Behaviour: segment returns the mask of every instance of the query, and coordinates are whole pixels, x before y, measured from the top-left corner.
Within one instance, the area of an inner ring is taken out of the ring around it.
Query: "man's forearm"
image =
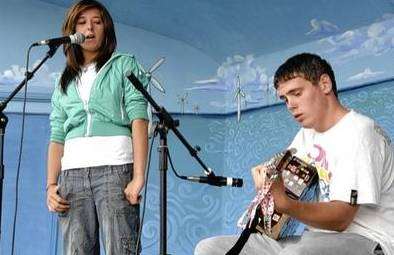
[[[345,230],[353,220],[356,213],[358,209],[358,206],[352,206],[349,204],[341,201],[321,202],[305,202],[289,199],[289,206],[283,212],[310,226],[317,228],[328,230],[337,231],[341,232]]]

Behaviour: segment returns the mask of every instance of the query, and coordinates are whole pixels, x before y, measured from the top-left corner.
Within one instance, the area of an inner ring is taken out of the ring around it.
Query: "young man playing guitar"
[[[338,99],[334,73],[329,63],[318,55],[303,53],[290,58],[277,69],[274,79],[274,85],[280,98],[284,101],[289,111],[297,122],[302,126],[289,147],[297,149],[296,156],[317,168],[319,176],[319,190],[316,201],[306,202],[291,199],[286,194],[282,178],[278,178],[272,185],[270,190],[274,200],[275,210],[298,220],[307,225],[307,229],[302,236],[276,240],[257,233],[251,235],[240,254],[270,255],[274,254],[287,255],[327,255],[331,254],[342,255],[394,254],[394,152],[389,138],[373,120],[341,105]],[[236,242],[237,236],[220,236],[202,240],[195,249],[196,255],[225,254]],[[266,179],[266,166],[260,165],[251,169],[256,191],[261,190]]]

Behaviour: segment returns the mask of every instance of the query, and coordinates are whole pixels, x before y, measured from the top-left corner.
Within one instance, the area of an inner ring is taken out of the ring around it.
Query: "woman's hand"
[[[134,176],[132,180],[132,181],[129,182],[124,191],[125,196],[127,200],[128,200],[130,204],[134,205],[139,203],[141,199],[140,193],[144,185],[145,180],[144,176]]]
[[[60,197],[58,193],[58,185],[54,184],[52,184],[48,186],[47,193],[47,206],[49,211],[54,212],[65,212],[70,209],[70,203],[66,200]]]

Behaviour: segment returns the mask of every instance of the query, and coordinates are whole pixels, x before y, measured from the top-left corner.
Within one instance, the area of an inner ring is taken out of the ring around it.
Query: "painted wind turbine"
[[[198,114],[200,110],[200,106],[198,104],[194,104],[196,105],[193,105],[193,112],[196,114]]]
[[[243,92],[241,88],[241,84],[240,79],[238,74],[236,79],[237,84],[234,96],[234,100],[236,100],[237,104],[237,121],[240,122],[241,115],[241,111],[242,101],[243,99],[246,105],[246,96],[244,92]]]
[[[165,59],[166,58],[162,57],[156,61],[149,69],[146,74],[151,76],[151,77],[150,81],[147,86],[148,93],[151,95],[152,91],[152,86],[156,89],[163,94],[165,94],[165,90],[161,83],[157,78],[152,75],[152,73],[156,71],[164,61]],[[152,107],[148,102],[148,108],[147,110],[149,122],[149,129],[148,127],[150,137],[153,132],[152,127],[153,120],[152,113],[153,110]]]
[[[187,100],[188,94],[187,92],[181,96],[179,95],[177,95],[178,99],[178,102],[176,103],[180,104],[181,108],[181,113],[184,114],[185,108],[185,104],[187,104]]]
[[[156,71],[161,65],[165,60],[164,56],[159,59],[153,64],[150,68],[147,73],[152,76],[149,84],[148,85],[148,89],[150,94],[151,92],[151,85],[152,85],[159,91],[163,94],[165,94],[165,90],[163,86],[161,84],[158,79],[153,76],[152,73]]]

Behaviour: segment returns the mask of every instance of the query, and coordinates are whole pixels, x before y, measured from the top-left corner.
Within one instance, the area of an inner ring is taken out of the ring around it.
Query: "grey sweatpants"
[[[384,254],[380,251],[375,251],[378,245],[378,243],[360,235],[348,233],[328,233],[305,231],[302,237],[291,237],[280,241],[276,241],[266,236],[259,234],[251,234],[248,240],[240,254],[255,255],[341,255],[365,255]],[[195,255],[224,255],[235,243],[239,236],[217,236],[210,238],[204,239],[198,243],[195,249]]]

